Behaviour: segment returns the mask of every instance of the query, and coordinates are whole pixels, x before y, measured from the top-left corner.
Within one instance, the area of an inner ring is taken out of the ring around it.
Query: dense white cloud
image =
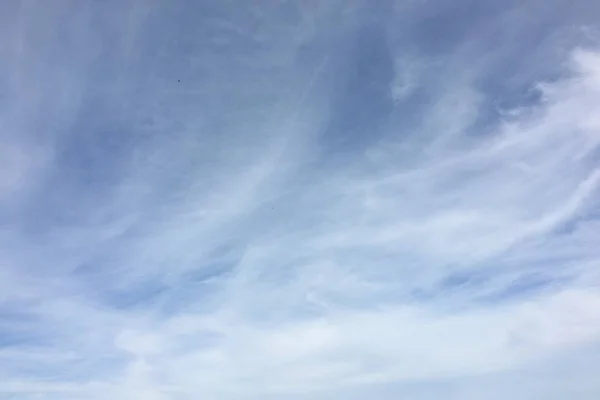
[[[521,47],[509,39],[494,49],[481,50],[505,21],[515,21],[515,32],[538,34],[543,20],[561,32],[569,31],[548,15],[523,17],[536,7],[506,5],[506,10],[478,9],[480,25],[459,32],[447,27],[446,37],[433,40],[429,18],[441,27],[454,11],[438,9],[435,0],[373,7],[358,2],[297,7],[292,2],[256,10],[205,3],[130,2],[82,5],[27,2],[5,12],[1,55],[13,61],[1,67],[2,84],[11,99],[0,98],[0,217],[0,397],[64,399],[323,398],[492,398],[596,398],[600,387],[591,371],[600,366],[600,259],[598,218],[600,127],[600,52],[568,34],[556,52],[554,38],[513,72],[511,66]],[[391,107],[384,114],[362,112],[373,104]],[[354,47],[356,42],[373,49],[384,39],[383,54]]]

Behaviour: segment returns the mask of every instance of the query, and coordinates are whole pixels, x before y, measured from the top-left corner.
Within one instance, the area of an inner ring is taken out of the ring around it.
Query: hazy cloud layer
[[[266,1],[260,5],[237,1],[28,1],[4,2],[0,12],[0,398],[13,399],[426,399],[597,399],[600,392],[600,272],[600,47],[597,41],[600,4],[582,0],[484,2],[480,1]]]

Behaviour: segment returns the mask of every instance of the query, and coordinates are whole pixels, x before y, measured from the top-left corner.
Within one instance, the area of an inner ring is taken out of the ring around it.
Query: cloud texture
[[[600,366],[600,51],[596,40],[600,7],[588,1],[483,2],[479,1],[266,1],[261,7],[238,1],[21,1],[0,5],[0,273],[0,399],[398,399],[597,399],[600,385],[594,373]]]

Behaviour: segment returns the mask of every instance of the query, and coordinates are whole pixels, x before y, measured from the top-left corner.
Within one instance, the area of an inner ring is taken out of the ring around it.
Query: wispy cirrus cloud
[[[140,399],[237,398],[436,398],[443,394],[450,398],[530,398],[594,398],[600,390],[590,371],[599,363],[600,313],[598,227],[600,96],[600,54],[593,42],[595,8],[585,2],[530,4],[476,5],[464,0],[451,6],[433,2],[276,3],[261,8],[213,2],[92,2],[85,4],[25,1],[2,7],[1,85],[0,108],[0,265],[0,393],[9,398]]]

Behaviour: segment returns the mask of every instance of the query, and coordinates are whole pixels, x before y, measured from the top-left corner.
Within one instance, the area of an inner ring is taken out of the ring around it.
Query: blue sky
[[[475,1],[407,0],[358,1],[58,0],[13,0],[0,4],[0,399],[49,399],[181,400],[194,399],[451,399],[526,400],[598,399],[600,391],[600,200],[600,3],[588,0]]]

